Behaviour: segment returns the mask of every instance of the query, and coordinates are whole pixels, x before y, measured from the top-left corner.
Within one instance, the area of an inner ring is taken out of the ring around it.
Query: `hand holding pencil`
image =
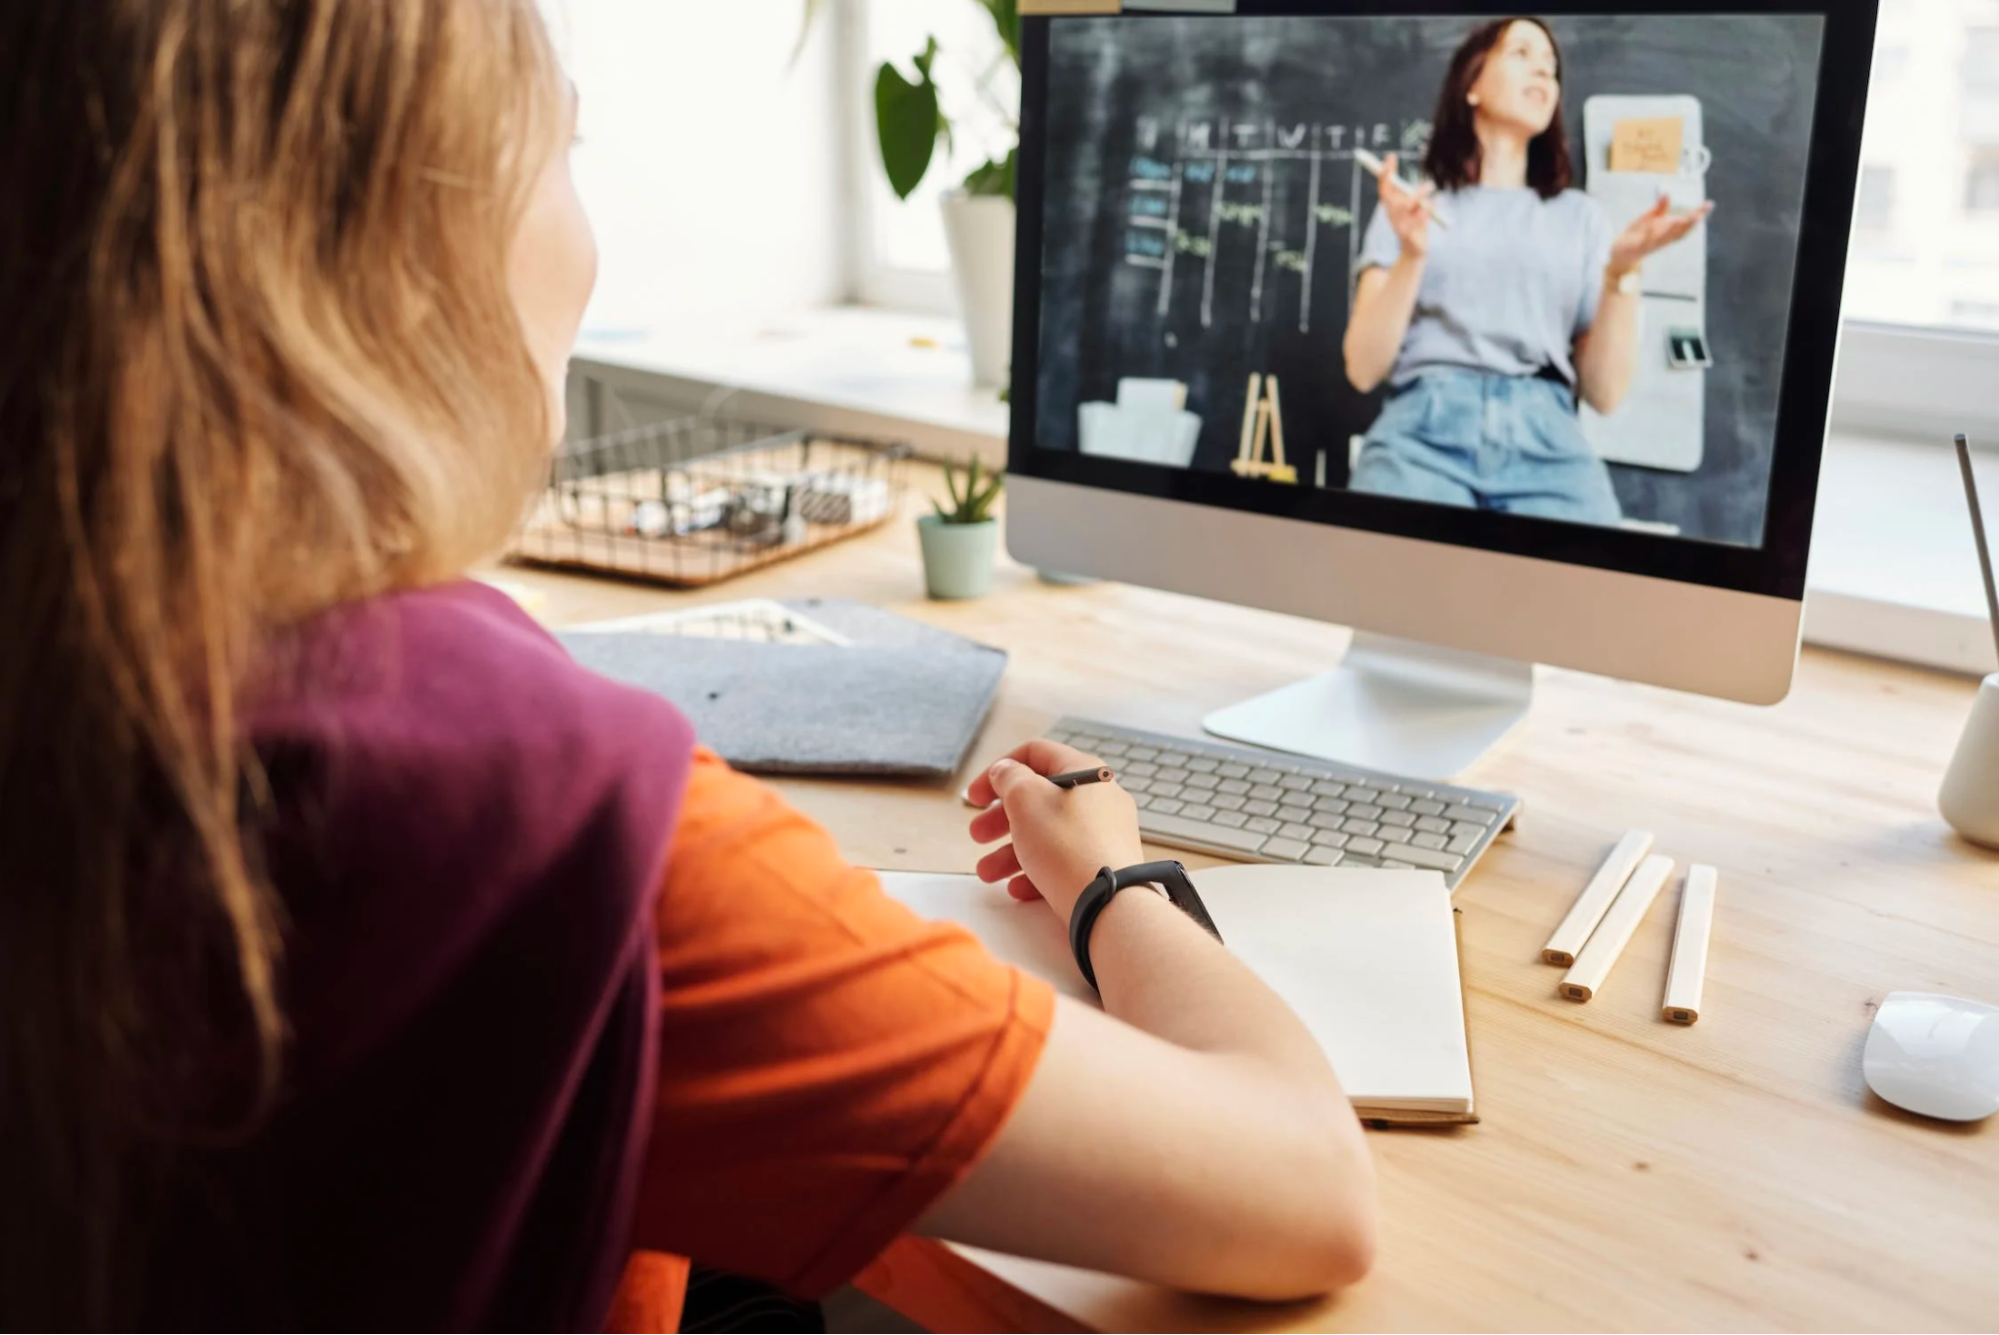
[[[1428,181],[1414,188],[1404,184],[1398,174],[1398,156],[1392,153],[1384,160],[1364,149],[1355,149],[1355,160],[1364,169],[1374,173],[1381,203],[1398,238],[1404,255],[1419,260],[1426,257],[1429,243],[1429,225],[1434,222],[1441,230],[1447,226],[1435,213],[1434,204],[1435,186]]]

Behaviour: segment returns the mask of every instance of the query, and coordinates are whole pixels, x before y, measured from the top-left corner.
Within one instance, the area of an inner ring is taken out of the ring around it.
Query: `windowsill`
[[[733,327],[584,332],[575,356],[579,375],[680,405],[719,408],[763,420],[905,440],[932,457],[978,456],[1003,466],[1010,415],[994,390],[972,388],[962,331],[955,319],[854,307],[810,312]],[[1840,430],[1828,440],[1822,473],[1804,630],[1810,642],[1965,672],[1999,671],[1985,617],[1982,588],[1954,453],[1942,444]],[[1978,476],[1989,513],[1999,525],[1999,454],[1977,455]]]
[[[951,458],[977,454],[989,465],[1004,466],[1010,412],[995,388],[974,388],[962,327],[955,318],[843,306],[734,325],[662,326],[649,330],[584,330],[573,359],[577,372],[623,389],[642,376],[644,392],[655,398],[757,420],[906,441],[927,456]]]

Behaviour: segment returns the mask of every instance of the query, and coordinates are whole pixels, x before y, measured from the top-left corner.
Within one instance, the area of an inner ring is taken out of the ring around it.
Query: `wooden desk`
[[[1999,1120],[1965,1129],[1923,1122],[1879,1103],[1863,1085],[1858,1059],[1873,1007],[1893,989],[1933,990],[1999,999],[1999,858],[1956,840],[1936,815],[1933,796],[1974,690],[1969,680],[1808,650],[1790,701],[1766,711],[1559,671],[1545,671],[1528,727],[1467,779],[1525,795],[1524,816],[1460,889],[1472,1052],[1483,1124],[1453,1133],[1374,1133],[1384,1219],[1379,1266],[1363,1285],[1326,1303],[1279,1309],[1188,1297],[1101,1276],[912,1240],[898,1244],[864,1278],[864,1287],[932,1329],[1103,1328],[1160,1330],[1986,1328],[1999,1324]],[[1013,656],[994,714],[973,754],[979,764],[1069,712],[1195,736],[1204,711],[1323,668],[1343,650],[1344,630],[1122,586],[1054,587],[1004,565],[992,597],[963,605],[924,601],[913,527],[904,521],[821,554],[692,596],[509,569],[498,575],[543,593],[538,615],[557,624],[746,596],[842,595],[876,603],[1006,648]],[[1658,1018],[1677,891],[1663,895],[1602,992],[1587,1006],[1561,1000],[1537,951],[1610,844],[1633,825],[1656,831],[1660,852],[1722,871],[1703,1018],[1689,1030]],[[968,871],[976,860],[953,785],[787,781],[781,787],[865,865]]]

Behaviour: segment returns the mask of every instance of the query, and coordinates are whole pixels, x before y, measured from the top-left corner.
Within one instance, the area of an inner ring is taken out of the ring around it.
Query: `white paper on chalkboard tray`
[[[1081,453],[1184,468],[1191,466],[1201,430],[1202,418],[1184,410],[1130,407],[1102,402],[1086,402],[1079,406],[1079,440]]]

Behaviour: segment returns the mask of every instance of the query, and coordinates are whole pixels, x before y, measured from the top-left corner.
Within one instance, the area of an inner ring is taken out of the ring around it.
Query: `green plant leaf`
[[[931,37],[924,53],[914,58],[919,80],[912,82],[887,61],[878,70],[875,91],[876,115],[881,157],[892,189],[901,200],[910,197],[929,169],[938,138],[945,128],[931,71],[937,51],[936,40]]]
[[[1003,197],[1011,201],[1015,199],[1015,188],[1018,147],[1011,149],[1005,158],[989,160],[973,170],[965,179],[963,187],[968,194],[976,196]]]

